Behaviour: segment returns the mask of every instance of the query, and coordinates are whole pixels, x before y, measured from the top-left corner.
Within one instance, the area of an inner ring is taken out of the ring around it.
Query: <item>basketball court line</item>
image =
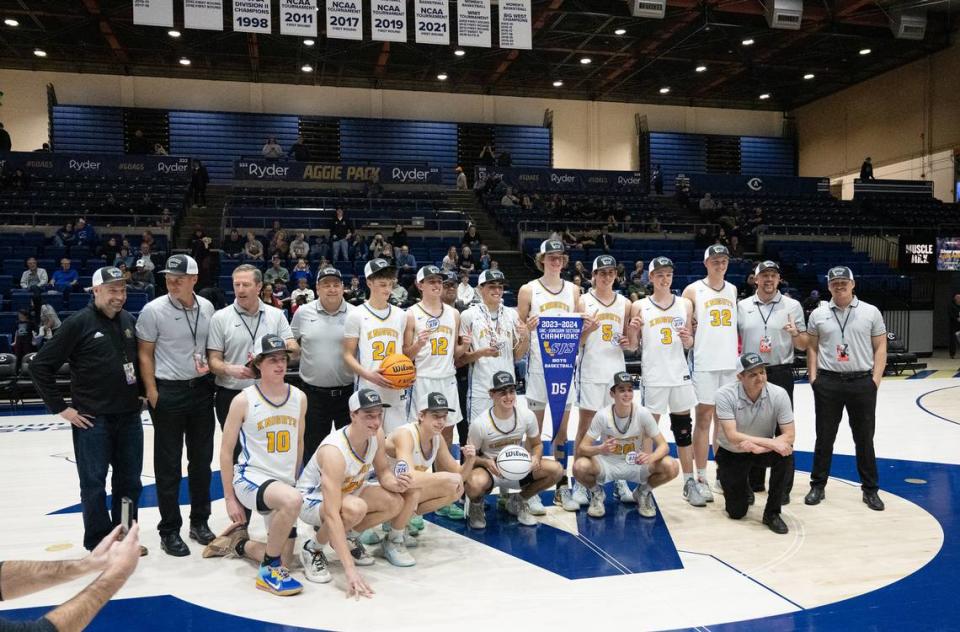
[[[803,606],[791,600],[782,594],[753,577],[749,574],[742,571],[714,554],[687,550],[682,550],[678,549],[679,553],[702,556],[711,558],[742,576],[748,579],[799,610],[806,610]]]
[[[938,414],[932,411],[922,404],[922,400],[928,396],[938,392],[959,388],[960,388],[960,385],[955,385],[929,391],[918,396],[915,401],[916,405],[923,411],[932,416],[955,425],[960,425],[960,421],[951,419]]]

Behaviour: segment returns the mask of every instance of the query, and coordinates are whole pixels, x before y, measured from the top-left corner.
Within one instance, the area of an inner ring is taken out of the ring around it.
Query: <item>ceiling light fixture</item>
[[[8,18],[4,20],[4,24],[10,27],[15,27],[19,26],[19,21],[15,19],[11,18]]]
[[[306,64],[301,67],[302,72],[308,73],[313,72],[313,68],[310,64]]]
[[[448,79],[448,75],[445,73],[441,73],[437,75],[437,79],[441,81],[444,81]]]
[[[622,35],[626,34],[626,29],[622,28],[617,28],[614,32],[615,35],[622,36]]]
[[[663,95],[667,94],[670,92],[670,88],[668,87],[662,87],[659,89],[659,93]]]
[[[704,72],[707,70],[707,66],[703,65],[700,65],[695,68],[695,72],[700,73]]]
[[[864,48],[859,50],[859,54],[864,56],[868,55],[873,51],[869,48]]]
[[[588,64],[592,63],[592,59],[588,57],[583,57],[580,59],[580,63],[584,65],[588,65]]]
[[[768,93],[764,93],[759,95],[759,99],[761,100],[765,100],[769,99],[771,95]]]
[[[168,32],[168,36],[172,38],[177,38],[181,37],[181,32],[177,30],[169,30]]]
[[[754,39],[750,38],[749,38],[742,40],[742,42],[741,42],[743,46],[749,46],[754,44],[755,43]]]
[[[464,56],[466,53],[466,51],[462,49],[457,49],[454,51],[454,55],[460,57]]]
[[[34,51],[34,55],[41,58],[45,58],[47,56],[47,52],[41,49],[35,49]]]
[[[562,80],[554,80],[552,84],[553,86],[558,88],[563,86],[564,84]]]
[[[311,39],[304,39],[302,43],[306,46],[314,46],[315,44],[315,40]]]
[[[191,60],[185,57],[183,57],[179,59],[179,61],[180,65],[187,66],[191,65]]]
[[[810,80],[815,78],[815,74],[811,73],[806,73],[803,77],[804,80]]]

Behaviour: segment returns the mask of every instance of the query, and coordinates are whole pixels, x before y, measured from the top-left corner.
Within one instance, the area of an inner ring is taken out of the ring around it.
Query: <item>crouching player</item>
[[[655,517],[656,511],[651,490],[677,477],[679,472],[678,463],[668,455],[669,447],[651,413],[643,407],[633,403],[634,391],[632,376],[625,371],[614,374],[610,390],[615,403],[598,411],[578,448],[579,457],[574,463],[574,476],[591,491],[591,498],[587,515],[597,518],[605,515],[603,483],[620,480],[630,481],[639,484],[633,493],[641,516]],[[651,439],[656,447],[652,453],[642,452],[644,439]]]
[[[465,482],[466,495],[470,501],[468,516],[470,528],[485,529],[484,498],[496,485],[502,489],[519,489],[519,494],[511,496],[506,506],[508,512],[516,516],[521,524],[534,527],[537,523],[528,505],[529,499],[556,484],[564,474],[562,465],[554,460],[542,460],[543,448],[536,416],[529,409],[516,407],[516,383],[513,375],[503,370],[493,374],[490,392],[493,406],[470,422],[467,444],[475,449],[477,456],[476,463]],[[506,447],[524,444],[531,457],[531,472],[519,481],[504,479],[496,464],[496,459],[500,451]]]
[[[408,473],[395,474],[389,466],[384,447],[385,441],[382,429],[385,404],[373,389],[359,389],[349,399],[350,424],[326,437],[302,472],[297,486],[302,496],[300,519],[318,529],[314,537],[305,542],[301,553],[306,579],[324,584],[331,579],[323,549],[324,544],[329,543],[337,554],[346,573],[348,597],[372,596],[373,591],[355,567],[373,565],[373,560],[360,542],[357,532],[395,518],[411,505],[416,496],[408,495],[412,480]],[[383,544],[383,555],[395,566],[412,566],[415,562],[405,548],[402,530],[392,530]],[[380,485],[367,484],[371,468],[376,472]],[[404,526],[409,515],[400,524]]]

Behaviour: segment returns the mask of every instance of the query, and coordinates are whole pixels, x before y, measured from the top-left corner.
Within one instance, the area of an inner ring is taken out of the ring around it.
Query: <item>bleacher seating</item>
[[[854,271],[858,293],[866,295],[883,295],[909,298],[911,290],[911,278],[901,274],[884,263],[872,263],[866,253],[854,251],[850,242],[801,241],[783,241],[769,240],[764,243],[765,257],[777,260],[789,271],[791,282],[805,291],[824,287],[826,270],[837,265],[846,265]]]

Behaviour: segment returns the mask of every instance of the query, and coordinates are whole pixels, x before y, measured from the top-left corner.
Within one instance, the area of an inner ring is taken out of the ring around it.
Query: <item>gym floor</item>
[[[487,531],[477,532],[442,518],[432,519],[413,552],[418,564],[409,569],[394,568],[379,556],[375,565],[363,570],[376,591],[373,601],[346,601],[339,563],[332,560],[333,584],[309,584],[301,595],[281,599],[254,589],[254,566],[238,559],[202,559],[194,541],[190,558],[170,558],[161,552],[155,525],[158,519],[152,475],[152,428],[145,422],[146,451],[141,508],[142,541],[150,550],[133,577],[91,625],[91,630],[316,630],[413,630],[488,627],[503,619],[526,629],[582,629],[813,630],[956,629],[955,587],[960,581],[960,384],[945,363],[936,373],[908,379],[886,378],[880,389],[876,442],[885,512],[872,512],[861,502],[849,428],[841,426],[826,501],[815,508],[803,505],[814,442],[812,393],[806,384],[796,385],[797,473],[792,503],[782,511],[791,533],[776,536],[759,523],[764,493],[742,522],[725,516],[722,496],[706,508],[691,508],[682,499],[679,479],[657,489],[658,518],[643,519],[608,496],[608,514],[599,521],[550,506],[539,527],[524,527],[489,503]],[[8,482],[0,499],[0,559],[61,559],[82,556],[82,527],[69,427],[46,414],[0,417],[0,475]],[[33,618],[73,595],[89,578],[0,605],[2,617]],[[212,530],[219,531],[228,524],[216,476]],[[262,521],[254,520],[253,534],[262,533]]]

